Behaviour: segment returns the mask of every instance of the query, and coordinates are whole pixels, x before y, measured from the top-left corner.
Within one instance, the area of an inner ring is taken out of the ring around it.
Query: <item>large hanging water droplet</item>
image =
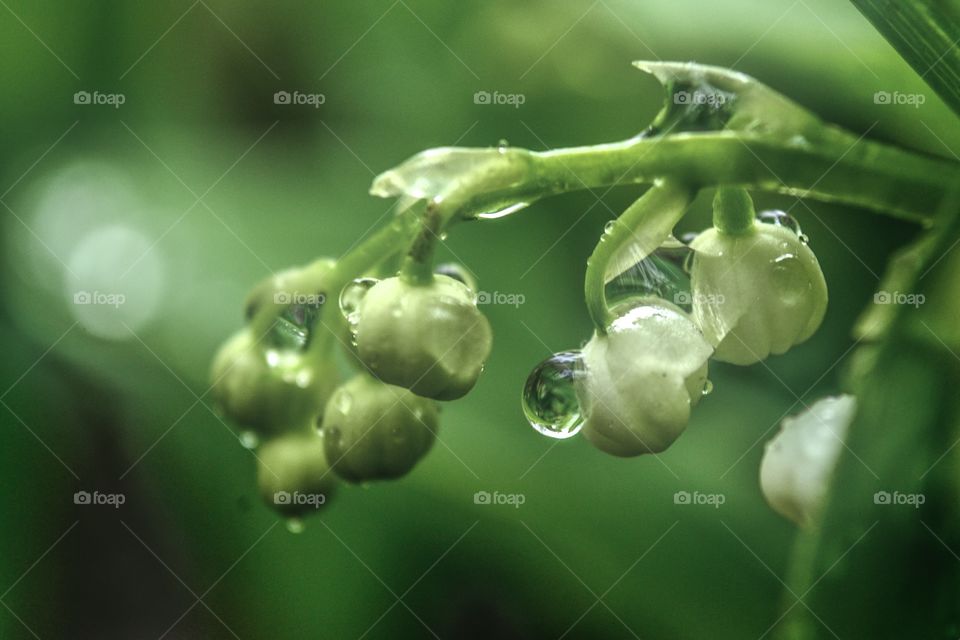
[[[378,280],[374,278],[359,278],[354,280],[343,288],[340,293],[338,302],[341,313],[346,320],[350,329],[351,335],[355,337],[356,328],[360,320],[359,308],[363,299],[366,294],[373,286],[377,284]]]
[[[796,219],[785,212],[777,210],[762,211],[757,215],[757,219],[762,223],[775,225],[787,228],[797,235],[805,237],[802,233],[800,226]]]
[[[670,236],[662,246],[610,281],[606,286],[606,296],[611,305],[630,298],[641,297],[655,297],[663,299],[689,311],[692,305],[692,299],[689,272],[689,263],[694,253],[690,247]]]
[[[707,379],[704,384],[701,394],[704,396],[710,395],[714,389],[714,385],[711,380]]]
[[[523,390],[522,403],[525,416],[532,427],[543,435],[558,439],[567,439],[577,434],[583,426],[583,419],[576,391],[576,382],[586,375],[580,351],[568,351],[555,354],[535,367],[528,377]]]
[[[469,271],[461,264],[450,262],[437,265],[434,272],[439,275],[443,275],[459,281],[468,287],[472,291],[477,291],[477,286],[476,281]]]
[[[291,517],[286,520],[286,527],[288,531],[293,534],[298,534],[302,533],[305,529],[305,525],[302,519],[295,517]]]
[[[239,433],[239,440],[242,446],[247,449],[250,450],[256,449],[259,445],[259,437],[255,432],[248,430]]]

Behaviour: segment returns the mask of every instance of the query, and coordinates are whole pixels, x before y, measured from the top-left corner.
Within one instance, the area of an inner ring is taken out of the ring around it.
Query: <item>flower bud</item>
[[[473,292],[462,283],[449,277],[437,275],[428,284],[416,285],[395,277],[380,281],[367,292],[360,305],[355,337],[359,356],[373,374],[386,383],[407,388],[419,395],[440,400],[456,399],[466,394],[476,383],[491,348],[492,338],[489,322],[477,308]]]
[[[707,382],[707,362],[712,350],[692,321],[679,309],[662,300],[649,299],[623,313],[611,324],[606,335],[595,334],[581,352],[586,371],[576,390],[584,420],[582,433],[595,447],[613,455],[625,457],[664,451],[686,428],[692,406],[697,405]]]
[[[323,417],[322,428],[326,456],[335,472],[343,479],[353,482],[398,478],[408,473],[432,446],[438,426],[438,412],[435,402],[415,395],[406,389],[386,384],[366,374],[360,374],[336,390],[328,403]]]
[[[760,468],[760,482],[762,491],[771,508],[801,526],[808,526],[814,521],[824,505],[831,478],[856,409],[855,397],[848,395],[821,399],[799,415],[784,419],[777,435],[766,444]]]
[[[334,361],[309,364],[300,352],[263,347],[257,343],[249,329],[244,329],[232,336],[221,348],[214,359],[211,371],[211,392],[215,407],[239,426],[264,435],[291,429],[310,421],[319,415],[339,381]]]
[[[689,245],[696,251],[691,272],[691,283],[693,290],[693,316],[708,341],[716,347],[715,359],[733,364],[746,365],[761,361],[771,354],[781,354],[811,336],[821,324],[827,305],[827,287],[816,256],[790,228],[754,222],[744,232],[729,234],[712,227],[702,233]]]
[[[293,517],[307,514],[325,505],[335,490],[336,478],[330,470],[324,451],[324,440],[312,429],[290,432],[271,439],[261,446],[258,452],[258,463],[257,478],[260,495],[266,504],[284,516]]]

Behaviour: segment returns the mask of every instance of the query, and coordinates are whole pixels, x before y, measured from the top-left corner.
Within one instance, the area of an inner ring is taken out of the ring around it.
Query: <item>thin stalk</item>
[[[658,246],[673,227],[682,216],[697,192],[680,183],[664,180],[656,183],[621,215],[596,246],[593,253],[588,260],[584,286],[586,305],[597,332],[603,335],[614,318],[607,304],[605,290],[608,265],[621,249],[632,242],[641,242],[644,251],[651,251]],[[638,236],[636,229],[657,227],[656,237]]]

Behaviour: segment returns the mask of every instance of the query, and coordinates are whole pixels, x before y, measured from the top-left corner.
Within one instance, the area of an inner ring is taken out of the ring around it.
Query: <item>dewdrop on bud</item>
[[[433,401],[415,395],[406,389],[386,384],[366,374],[359,374],[337,390],[328,403],[322,419],[323,442],[327,459],[338,476],[350,482],[360,482],[398,478],[408,473],[429,450],[434,442],[439,420],[437,408]]]
[[[760,468],[760,482],[762,491],[771,508],[801,526],[808,526],[815,521],[825,502],[831,479],[856,409],[855,397],[848,395],[820,399],[803,413],[784,419],[777,435],[766,444]]]
[[[227,340],[215,356],[211,369],[211,391],[214,407],[245,433],[245,447],[258,435],[268,435],[293,428],[304,423],[320,411],[339,382],[335,362],[328,360],[316,363],[308,363],[300,352],[263,346],[254,337],[249,329],[243,329]]]
[[[293,518],[315,512],[325,506],[334,492],[337,481],[328,464],[324,451],[324,441],[314,429],[282,434],[269,440],[260,447],[257,454],[257,478],[259,493],[266,504],[282,515]]]
[[[692,409],[704,394],[707,384],[707,361],[713,351],[694,323],[678,308],[662,300],[650,298],[624,305],[605,335],[595,334],[581,352],[585,372],[576,388],[584,422],[581,433],[596,447],[610,454],[623,457],[662,452],[685,430]]]
[[[489,322],[477,307],[474,293],[464,284],[448,276],[435,275],[428,284],[412,284],[398,277],[381,280],[366,292],[359,304],[355,336],[358,355],[370,372],[384,382],[406,388],[421,396],[442,400],[452,400],[464,395],[476,384],[492,345],[492,335]]]
[[[807,245],[807,240],[788,216],[761,214],[761,221],[751,220],[733,232],[713,227],[698,235],[689,245],[695,252],[691,272],[693,295],[693,315],[708,341],[716,346],[715,359],[733,364],[748,365],[765,359],[771,354],[781,354],[810,337],[821,324],[827,305],[827,287],[816,257]]]

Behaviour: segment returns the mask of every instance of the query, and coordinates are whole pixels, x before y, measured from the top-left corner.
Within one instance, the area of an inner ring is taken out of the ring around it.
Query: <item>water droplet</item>
[[[711,380],[707,379],[702,390],[702,396],[706,396],[711,394],[714,388],[714,384]]]
[[[239,441],[244,448],[251,450],[256,449],[259,444],[259,437],[255,432],[248,430],[239,433]]]
[[[801,232],[798,236],[798,237],[801,243],[805,245],[809,244],[809,238],[806,234],[802,233]]]
[[[509,146],[509,144],[508,140],[504,139],[500,139],[497,144],[498,150],[502,151],[506,150]]]
[[[301,518],[293,517],[286,520],[286,527],[288,531],[292,534],[298,534],[302,533],[305,529],[305,525]]]
[[[583,419],[576,391],[576,382],[586,374],[580,351],[568,351],[555,354],[535,367],[528,377],[523,391],[522,402],[525,417],[533,428],[543,435],[558,439],[567,439],[577,434],[583,426]]]
[[[344,389],[343,389],[337,394],[336,401],[336,409],[341,412],[341,414],[345,415],[349,413],[353,405],[353,398],[352,394]]]
[[[757,219],[762,223],[785,227],[789,229],[799,236],[802,236],[800,225],[794,218],[785,212],[777,210],[764,211],[758,214]]]
[[[377,284],[378,280],[374,278],[357,278],[347,285],[341,290],[338,302],[341,313],[346,320],[351,332],[355,339],[356,328],[359,323],[360,318],[359,309],[364,296],[373,286]]]
[[[604,234],[608,234],[612,233],[615,228],[617,224],[617,220],[613,219],[615,220],[610,220],[605,224],[604,229]]]
[[[686,245],[690,245],[700,234],[697,232],[688,232],[683,234],[680,238],[680,242]]]
[[[435,274],[444,275],[459,281],[468,287],[472,291],[477,291],[477,286],[476,281],[467,269],[460,264],[451,262],[437,265],[435,269]]]
[[[606,296],[611,305],[626,299],[641,296],[649,296],[661,298],[689,311],[692,305],[692,299],[689,272],[694,252],[686,245],[671,237],[659,248],[607,283]]]
[[[529,203],[525,202],[519,202],[499,207],[494,207],[491,211],[479,213],[475,215],[476,218],[485,219],[495,219],[507,216],[523,209],[529,206]]]

